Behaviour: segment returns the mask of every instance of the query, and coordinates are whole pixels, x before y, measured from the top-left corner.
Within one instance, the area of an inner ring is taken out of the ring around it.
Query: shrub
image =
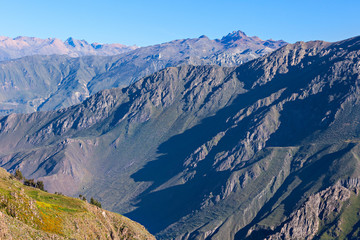
[[[18,169],[16,169],[14,176],[17,180],[23,180],[24,178],[22,172]]]
[[[36,187],[36,185],[34,179],[25,179],[24,181],[24,185],[32,187]]]
[[[40,190],[44,191],[44,185],[43,181],[37,181],[36,186],[36,188],[40,189]]]
[[[86,201],[86,200],[85,196],[84,196],[80,194],[79,197],[81,200]]]
[[[100,208],[101,208],[101,203],[93,198],[91,198],[90,203],[91,204],[96,206]]]
[[[24,185],[40,189],[40,190],[48,192],[44,189],[44,185],[43,181],[38,181],[35,183],[34,179],[28,179],[24,178],[24,183],[23,183]]]

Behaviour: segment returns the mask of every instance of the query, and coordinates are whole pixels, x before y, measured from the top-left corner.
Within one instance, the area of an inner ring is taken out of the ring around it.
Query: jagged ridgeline
[[[205,36],[199,38],[178,40],[152,46],[136,48],[121,46],[106,45],[95,49],[94,46],[82,41],[71,39],[63,43],[55,39],[20,38],[12,39],[0,37],[0,60],[8,57],[32,55],[18,59],[0,62],[0,115],[6,115],[12,113],[27,113],[38,111],[58,109],[81,103],[86,98],[101,90],[116,87],[125,87],[141,78],[167,67],[190,64],[197,65],[207,65],[214,64],[226,66],[235,66],[264,55],[286,44],[284,41],[262,40],[256,37],[248,37],[241,30],[229,34],[221,39],[211,40]],[[118,56],[84,56],[86,55],[115,55],[117,52]],[[73,56],[83,56],[77,58]]]
[[[155,239],[144,227],[118,214],[110,212],[94,206],[83,200],[67,197],[61,194],[51,194],[41,190],[23,185],[20,181],[16,179],[2,168],[0,168],[0,239],[6,240],[11,239],[21,239],[25,240],[34,239],[131,239]]]
[[[48,190],[74,195],[96,196],[105,208],[121,213],[141,223],[160,239],[271,239],[294,238],[302,239],[357,238],[359,223],[359,198],[358,194],[360,131],[360,76],[360,36],[336,43],[314,42],[290,44],[266,56],[232,68],[213,66],[187,66],[166,68],[127,87],[101,91],[80,104],[63,110],[20,115],[13,114],[0,119],[0,140],[1,164],[9,170],[20,168],[26,177],[43,181]]]
[[[0,61],[15,59],[27,56],[40,55],[67,55],[73,57],[96,55],[104,56],[115,55],[130,51],[139,47],[133,46],[128,46],[120,44],[106,44],[94,43],[90,44],[84,40],[78,40],[71,37],[64,41],[54,38],[41,39],[34,37],[28,37],[20,36],[15,38],[11,38],[3,36],[0,36]]]

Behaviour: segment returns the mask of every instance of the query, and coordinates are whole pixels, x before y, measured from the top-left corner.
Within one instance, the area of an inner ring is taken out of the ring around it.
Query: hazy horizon
[[[73,1],[65,0],[60,2],[39,0],[30,2],[23,0],[17,1],[3,1],[0,11],[0,20],[3,24],[0,35],[14,38],[18,36],[25,36],[41,38],[58,38],[65,41],[69,36],[81,40],[83,39],[90,43],[118,43],[128,45],[146,46],[170,41],[175,39],[194,38],[205,35],[212,39],[217,39],[233,31],[239,30],[243,31],[249,36],[257,36],[263,39],[283,40],[292,43],[298,41],[321,40],[332,42],[359,35],[358,27],[360,20],[357,16],[357,11],[360,6],[360,2],[353,0],[342,3],[333,0],[329,1],[313,1],[307,0],[299,3],[284,1],[244,1],[226,0],[221,2],[215,1],[168,1],[158,0],[149,2],[140,0],[131,2],[110,0],[102,1],[87,1],[83,0]]]

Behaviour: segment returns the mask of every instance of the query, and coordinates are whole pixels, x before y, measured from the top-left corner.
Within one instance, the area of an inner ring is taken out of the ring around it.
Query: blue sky
[[[143,46],[155,44],[177,39],[198,37],[205,34],[212,39],[219,38],[235,30],[241,30],[250,36],[256,35],[263,39],[282,39],[289,42],[316,40],[336,41],[354,36],[360,35],[360,0],[354,0],[297,0],[216,0],[180,0],[154,0],[150,1],[140,0],[108,0],[96,1],[74,0],[0,0],[0,35],[12,37],[21,36],[33,36],[42,38],[55,37],[64,40],[70,36],[79,39],[84,39],[89,42],[114,43]]]

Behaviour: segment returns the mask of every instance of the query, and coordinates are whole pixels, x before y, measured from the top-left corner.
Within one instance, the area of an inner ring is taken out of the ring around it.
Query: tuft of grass
[[[348,238],[352,239],[351,235],[357,236],[358,229],[356,227],[360,220],[360,196],[352,193],[351,198],[344,203],[341,210],[339,214],[332,214],[326,222],[321,222],[318,234],[319,237],[316,239],[326,240],[335,239],[333,238],[340,239],[348,239]]]
[[[63,235],[62,226],[63,226],[61,217],[59,216],[58,211],[54,205],[46,203],[41,202],[37,202],[37,206],[40,212],[42,221],[40,225],[40,229],[44,231],[48,232],[57,233],[55,234]]]
[[[35,189],[31,189],[26,191],[28,195],[29,196],[34,199],[38,202],[40,202],[54,206],[55,206],[62,211],[73,212],[79,212],[86,211],[85,206],[84,208],[84,203],[82,200],[69,197],[62,195],[58,195],[52,194]]]
[[[355,224],[360,221],[360,214],[359,216],[360,210],[360,196],[354,194],[349,200],[349,202],[345,205],[344,206],[345,208],[342,213],[340,220],[340,229],[341,227],[340,239],[345,239],[347,235],[351,233],[354,228]]]

